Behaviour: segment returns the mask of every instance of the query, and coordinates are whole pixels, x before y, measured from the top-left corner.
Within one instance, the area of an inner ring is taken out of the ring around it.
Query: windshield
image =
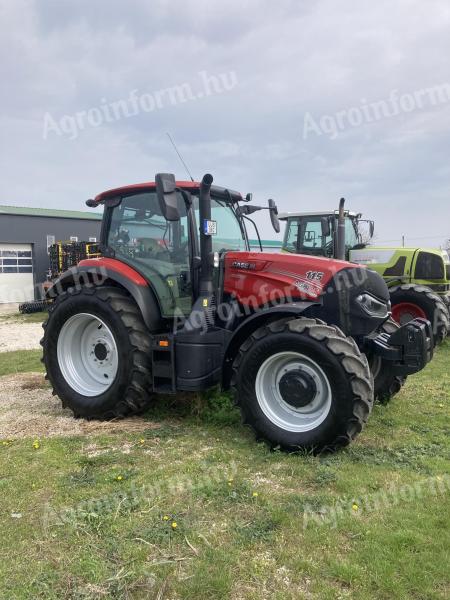
[[[217,223],[217,234],[211,236],[213,249],[214,252],[231,251],[243,251],[247,249],[247,244],[244,231],[241,226],[239,221],[230,205],[212,197],[211,206],[211,219]],[[200,221],[199,216],[199,198],[195,195],[193,204],[195,212],[195,217],[198,225]]]
[[[190,256],[191,252],[198,253],[199,217],[199,200],[197,195],[192,196],[193,209],[188,216],[185,202],[181,194],[178,194],[178,209],[181,220],[168,222],[162,215],[156,193],[152,191],[139,193],[124,197],[118,206],[113,208],[107,242],[108,248],[113,251],[114,255],[135,267],[150,281],[156,291],[164,316],[173,316],[178,309],[184,314],[188,314],[191,308],[193,295],[193,276]],[[213,197],[211,204],[211,216],[217,225],[217,234],[212,236],[213,252],[219,252],[230,250],[245,250],[247,246],[245,234],[231,206]],[[191,229],[196,237],[190,240]]]
[[[356,223],[352,217],[346,217],[345,222],[345,243],[346,251],[353,249],[359,242],[358,236],[356,228]]]

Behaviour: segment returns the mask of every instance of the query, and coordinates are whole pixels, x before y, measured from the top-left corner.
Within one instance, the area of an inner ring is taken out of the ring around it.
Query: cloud
[[[345,129],[333,141],[327,135],[302,137],[304,117],[308,112],[317,118],[388,97],[393,89],[406,94],[450,81],[448,69],[450,8],[445,0],[381,2],[337,0],[266,2],[256,0],[219,2],[192,0],[180,2],[133,0],[127,3],[80,0],[76,2],[18,0],[0,5],[3,28],[0,49],[4,58],[0,73],[5,91],[2,95],[2,142],[1,157],[4,193],[2,203],[83,209],[82,201],[109,187],[151,179],[157,170],[169,170],[186,177],[164,133],[171,131],[196,177],[211,171],[218,183],[253,193],[258,203],[274,196],[282,211],[324,209],[335,206],[340,196],[347,196],[349,205],[376,219],[379,240],[429,236],[428,243],[440,244],[439,235],[450,236],[449,171],[448,167],[450,102]],[[56,119],[128,97],[133,89],[145,94],[187,83],[197,90],[203,72],[213,75],[234,72],[238,82],[230,91],[176,104],[168,103],[158,110],[84,129],[74,140],[54,135],[42,140],[43,117],[48,112]],[[274,236],[265,213],[257,216],[264,236]]]

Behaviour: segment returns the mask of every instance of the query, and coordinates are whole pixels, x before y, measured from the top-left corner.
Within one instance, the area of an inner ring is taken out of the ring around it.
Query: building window
[[[33,271],[32,255],[31,251],[3,250],[0,253],[0,273],[32,273]]]
[[[56,239],[54,235],[47,235],[47,251],[49,250],[50,246],[54,245],[56,241]]]
[[[70,236],[70,242],[78,242],[78,236]]]

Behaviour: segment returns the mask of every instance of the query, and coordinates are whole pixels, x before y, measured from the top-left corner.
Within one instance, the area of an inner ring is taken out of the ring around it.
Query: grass
[[[39,372],[43,371],[43,366],[40,361],[42,354],[42,350],[20,350],[11,352],[0,352],[0,376],[23,372]],[[11,321],[27,323],[41,323],[45,321],[47,317],[47,312],[40,312],[31,314],[11,313],[0,314],[0,322],[7,322]]]
[[[45,321],[48,313],[45,311],[41,312],[33,313],[30,314],[14,313],[6,313],[0,314],[0,322],[17,321],[27,323],[41,323]]]
[[[42,350],[16,350],[18,351],[6,352],[0,352],[0,376],[23,372],[39,372],[43,371],[43,366],[41,362]]]
[[[91,437],[75,437],[0,441],[0,474],[2,551],[8,559],[0,561],[0,596],[5,598],[80,599],[114,598],[257,599],[343,598],[366,599],[443,599],[449,597],[450,447],[449,407],[450,393],[450,342],[445,343],[426,370],[410,379],[404,389],[387,407],[377,406],[364,432],[351,447],[335,455],[316,457],[271,452],[238,423],[237,415],[227,396],[208,395],[191,402],[164,398],[158,399],[146,415],[150,428],[143,433],[121,433]],[[17,368],[33,366],[34,353],[25,353],[10,360]]]

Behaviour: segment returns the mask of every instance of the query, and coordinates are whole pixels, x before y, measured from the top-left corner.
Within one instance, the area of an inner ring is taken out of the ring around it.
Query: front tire
[[[242,345],[234,362],[232,384],[236,401],[241,410],[244,422],[251,426],[258,437],[267,440],[272,446],[291,451],[302,449],[315,452],[332,451],[349,444],[361,431],[369,416],[373,403],[373,383],[366,357],[362,355],[353,339],[347,337],[337,328],[314,319],[298,318],[269,323],[255,331]]]
[[[447,336],[450,326],[450,321],[448,309],[442,299],[428,288],[424,286],[409,284],[397,286],[389,290],[392,307],[392,315],[395,321],[401,325],[405,324],[416,317],[420,317],[428,319],[432,326],[435,345],[442,343]]]
[[[92,419],[111,419],[142,412],[150,402],[149,391],[151,384],[150,338],[137,305],[124,290],[112,287],[86,287],[78,289],[71,288],[57,297],[49,312],[49,318],[44,324],[43,359],[54,394],[58,395],[64,407],[70,408],[76,417]]]

